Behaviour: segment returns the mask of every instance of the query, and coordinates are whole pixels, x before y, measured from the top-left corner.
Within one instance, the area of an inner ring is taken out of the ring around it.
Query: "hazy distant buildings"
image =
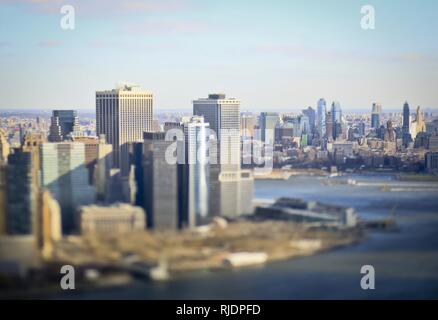
[[[53,110],[51,119],[50,132],[48,138],[49,142],[60,142],[69,139],[73,135],[79,131],[79,123],[77,113],[75,110]]]
[[[431,153],[427,153],[425,157],[425,166],[427,171],[431,173],[437,173],[438,171],[438,152],[429,152]]]
[[[60,204],[62,212],[62,218],[63,232],[71,232],[75,227],[75,212],[78,206],[94,203],[95,199],[95,189],[89,183],[89,176],[88,171],[85,165],[85,144],[81,143],[67,142],[65,143],[45,143],[41,145],[40,153],[41,169],[41,185],[49,190],[53,196]]]
[[[113,156],[114,166],[121,169],[122,175],[127,176],[129,172],[129,151],[128,142],[143,141],[143,132],[149,132],[153,131],[153,96],[150,92],[141,90],[138,86],[128,85],[124,85],[116,89],[96,92],[96,129],[97,135],[105,134],[107,142],[113,145]]]

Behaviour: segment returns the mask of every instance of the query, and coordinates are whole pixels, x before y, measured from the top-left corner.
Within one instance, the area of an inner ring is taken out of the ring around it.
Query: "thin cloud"
[[[45,14],[59,14],[62,6],[67,4],[71,5],[76,9],[78,13],[85,15],[100,16],[111,14],[114,15],[126,14],[142,12],[150,13],[157,12],[169,12],[185,10],[194,8],[196,6],[189,0],[145,0],[141,1],[137,0],[128,0],[124,1],[116,0],[47,0],[0,0],[0,4],[16,5],[20,5],[34,12]]]
[[[205,31],[208,29],[208,25],[204,23],[200,22],[191,21],[171,20],[160,20],[162,21],[154,20],[147,20],[146,22],[131,25],[125,28],[125,32],[136,34],[144,34],[155,33],[153,34],[162,33],[196,33]]]
[[[8,41],[0,41],[0,48],[7,48],[12,47],[12,42]]]
[[[37,45],[42,48],[52,48],[61,46],[62,43],[60,41],[56,40],[45,40],[38,42],[38,44]]]
[[[281,55],[293,59],[317,61],[325,61],[336,62],[340,61],[371,62],[379,61],[387,63],[388,62],[438,62],[438,56],[434,55],[429,55],[418,52],[414,52],[389,54],[378,54],[366,52],[348,51],[333,50],[309,47],[300,45],[263,45],[256,48],[256,52],[265,55]]]

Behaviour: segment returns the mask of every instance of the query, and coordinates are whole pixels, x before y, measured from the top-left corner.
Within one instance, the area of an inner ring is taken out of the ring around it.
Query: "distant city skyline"
[[[373,101],[379,101],[383,108],[402,108],[405,99],[413,106],[421,105],[423,109],[438,107],[438,44],[435,39],[438,29],[438,22],[434,16],[438,9],[438,2],[430,0],[417,3],[413,12],[411,2],[406,0],[370,1],[365,3],[376,7],[376,30],[363,30],[360,25],[362,0],[315,1],[258,1],[198,1],[194,0],[140,1],[76,1],[50,0],[42,1],[22,0],[18,1],[0,0],[0,97],[0,108],[83,109],[93,108],[95,91],[113,87],[119,81],[134,82],[154,94],[156,109],[189,109],[192,101],[210,92],[225,92],[242,100],[242,110],[262,110],[266,107],[275,108],[279,111],[292,104],[298,110],[308,106],[315,108],[319,98],[324,97],[329,105],[333,101],[339,101],[342,109],[369,109]],[[70,3],[75,9],[76,30],[65,31],[60,28],[61,6]]]

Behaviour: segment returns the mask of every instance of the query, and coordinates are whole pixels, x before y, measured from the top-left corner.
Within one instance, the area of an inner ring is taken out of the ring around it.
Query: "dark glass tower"
[[[58,142],[66,140],[71,134],[78,130],[78,124],[79,126],[77,112],[74,110],[53,110],[52,113],[50,131],[48,139],[51,142]]]

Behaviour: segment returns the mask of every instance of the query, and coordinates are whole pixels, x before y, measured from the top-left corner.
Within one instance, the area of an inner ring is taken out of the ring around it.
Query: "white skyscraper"
[[[121,169],[122,175],[126,176],[129,172],[129,157],[128,142],[143,141],[143,132],[149,132],[153,130],[153,96],[150,92],[141,90],[138,86],[130,85],[123,85],[118,88],[110,90],[96,92],[96,131],[97,135],[104,134],[108,143],[113,144],[113,156],[114,166]]]
[[[183,123],[185,136],[185,146],[187,166],[186,176],[187,180],[186,184],[187,196],[187,218],[189,227],[191,227],[209,222],[208,220],[209,206],[209,162],[209,124],[204,122],[204,118],[200,116],[195,116],[188,119],[183,119]]]
[[[210,125],[210,129],[215,133],[219,143],[217,159],[220,161],[221,170],[233,171],[240,170],[240,101],[233,98],[226,98],[225,94],[210,94],[207,99],[200,99],[193,101],[193,115],[204,116],[204,121]]]
[[[246,171],[241,171],[240,160],[241,162],[240,141],[240,101],[233,98],[226,98],[225,94],[210,94],[208,98],[193,101],[193,115],[204,116],[204,121],[209,124],[216,136],[210,136],[210,215],[236,216],[251,211],[253,186],[253,178],[251,173]],[[215,153],[217,148],[217,158]]]

